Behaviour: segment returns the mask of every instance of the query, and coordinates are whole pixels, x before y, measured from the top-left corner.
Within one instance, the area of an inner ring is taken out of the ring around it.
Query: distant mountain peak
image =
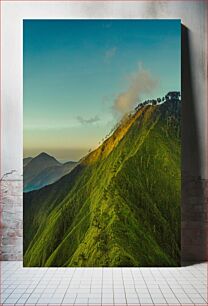
[[[35,157],[47,157],[52,158],[50,157],[54,158],[54,157],[45,152],[42,152]]]
[[[27,164],[24,169],[24,183],[25,185],[27,181],[28,183],[32,178],[40,173],[43,169],[53,166],[61,166],[61,163],[60,163],[53,157],[44,152],[41,153],[35,157],[28,163]]]
[[[47,153],[43,152],[41,152],[41,153],[37,155],[37,156],[33,158],[33,161],[37,161],[48,162],[52,162],[60,165],[61,164],[56,158],[52,156]]]

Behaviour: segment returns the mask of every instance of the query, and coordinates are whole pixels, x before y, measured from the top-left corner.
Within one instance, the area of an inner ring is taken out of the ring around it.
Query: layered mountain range
[[[71,171],[77,164],[77,162],[70,161],[63,164],[58,161],[53,157],[44,152],[43,152],[33,158],[29,157],[23,159],[23,175],[24,179],[23,182],[24,192],[26,192],[34,190],[39,189],[56,181]]]
[[[180,266],[180,226],[181,168],[181,101],[177,98],[167,98],[163,103],[142,105],[123,118],[109,137],[96,149],[83,158],[73,170],[55,182],[38,190],[24,193],[24,266],[59,266],[71,267],[80,266],[96,267],[145,266]],[[24,166],[29,167],[33,159]]]

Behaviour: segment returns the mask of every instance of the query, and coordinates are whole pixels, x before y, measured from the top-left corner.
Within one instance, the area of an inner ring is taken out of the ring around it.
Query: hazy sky
[[[136,99],[154,98],[162,96],[172,90],[180,90],[181,75],[180,66],[180,20],[174,20],[28,20],[24,20],[24,156],[34,156],[43,151],[63,160],[77,160],[88,152],[88,150],[97,147],[99,142],[109,131],[122,114],[133,107]]]

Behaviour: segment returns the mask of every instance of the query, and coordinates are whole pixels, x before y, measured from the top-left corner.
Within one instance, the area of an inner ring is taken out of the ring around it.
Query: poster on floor
[[[137,267],[180,266],[181,187],[181,21],[175,19],[147,20],[143,19],[117,20],[106,19],[90,20],[49,20],[23,20],[23,82],[24,128],[23,188],[24,222],[24,267]]]

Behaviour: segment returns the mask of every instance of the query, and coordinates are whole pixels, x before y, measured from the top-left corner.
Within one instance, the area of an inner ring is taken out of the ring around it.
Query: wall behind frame
[[[1,53],[2,57],[1,66],[1,80],[2,84],[1,97],[1,167],[0,171],[2,180],[1,184],[0,223],[1,247],[0,252],[2,260],[22,260],[22,222],[23,218],[22,205],[22,191],[23,127],[22,118],[23,112],[22,89],[22,19],[93,19],[97,18],[106,19],[120,19],[124,18],[147,19],[174,18],[181,19],[182,25],[182,94],[183,104],[182,139],[183,143],[182,156],[182,246],[182,263],[203,261],[208,258],[207,250],[208,214],[208,185],[207,148],[207,70],[207,43],[206,39],[208,15],[206,1],[82,1],[38,1],[34,2],[24,1],[10,1],[1,3]]]

